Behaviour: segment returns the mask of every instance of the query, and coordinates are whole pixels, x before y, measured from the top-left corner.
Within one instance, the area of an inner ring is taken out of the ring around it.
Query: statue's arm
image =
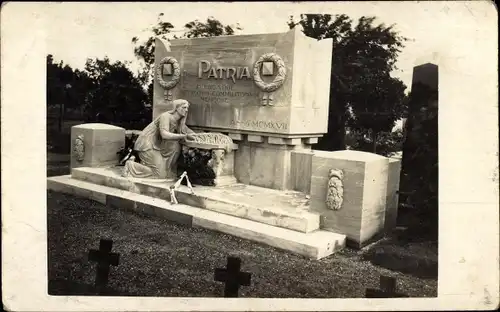
[[[183,139],[187,136],[183,134],[176,134],[169,131],[170,127],[170,121],[169,116],[165,114],[165,115],[161,116],[159,122],[159,129],[162,139],[167,140],[178,140]]]
[[[187,134],[195,134],[195,132],[193,130],[186,126],[184,126],[184,130],[183,132]]]

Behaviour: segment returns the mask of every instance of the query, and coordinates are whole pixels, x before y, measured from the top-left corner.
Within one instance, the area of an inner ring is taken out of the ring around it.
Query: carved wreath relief
[[[156,77],[159,84],[165,89],[164,94],[165,99],[168,103],[173,101],[173,95],[172,90],[178,83],[180,79],[180,66],[178,61],[174,57],[168,56],[161,60],[156,68]],[[173,72],[172,73],[172,79],[169,81],[165,81],[163,78],[163,74],[162,70],[164,64],[171,64]]]
[[[338,210],[341,208],[343,201],[343,171],[339,169],[331,169],[329,172],[328,188],[327,193],[326,204],[328,209],[334,210]]]
[[[84,137],[81,133],[80,135],[78,135],[74,142],[73,151],[75,156],[78,161],[83,161],[85,152],[84,143]]]
[[[264,106],[268,105],[273,106],[273,98],[272,93],[282,86],[285,80],[286,76],[286,67],[283,60],[278,54],[274,53],[268,53],[261,56],[254,65],[253,72],[254,83],[262,90],[262,97],[261,101]],[[272,62],[277,67],[278,71],[277,75],[273,81],[269,83],[265,83],[262,79],[260,75],[260,71],[262,66],[264,62]]]

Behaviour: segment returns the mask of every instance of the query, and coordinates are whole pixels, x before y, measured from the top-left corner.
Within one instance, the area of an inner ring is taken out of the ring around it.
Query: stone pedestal
[[[316,141],[310,138],[286,138],[273,136],[237,134],[231,133],[229,135],[234,141],[238,142],[239,147],[235,154],[235,176],[240,183],[280,190],[292,189],[294,184],[294,178],[292,164],[292,151],[311,150],[311,144]]]
[[[98,123],[89,123],[71,127],[71,168],[84,167],[99,167],[117,165],[119,161],[117,153],[125,144],[125,129],[111,125]]]
[[[398,160],[389,162],[389,158],[370,153],[346,150],[333,152],[317,151],[312,155],[311,168],[312,173],[311,182],[311,209],[321,214],[321,228],[347,235],[348,244],[354,247],[361,247],[381,237],[387,229],[395,225],[395,213],[397,206],[394,202],[394,196],[398,187],[397,177],[399,168]]]

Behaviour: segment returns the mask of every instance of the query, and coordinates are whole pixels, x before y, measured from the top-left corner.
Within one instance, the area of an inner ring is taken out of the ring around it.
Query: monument
[[[189,226],[203,227],[256,241],[315,259],[326,257],[348,244],[360,248],[394,228],[395,202],[399,181],[399,162],[375,154],[353,151],[326,152],[313,150],[311,146],[327,131],[331,64],[331,39],[317,40],[307,37],[297,28],[284,33],[171,40],[169,44],[157,38],[155,45],[155,72],[152,123],[141,131],[134,146],[139,159],[131,159],[123,166],[118,166],[118,156],[114,162],[81,161],[77,159],[100,159],[94,153],[110,154],[123,147],[127,130],[108,125],[92,124],[73,127],[75,148],[71,175],[48,178],[48,188],[97,200],[113,208],[127,209],[152,214]],[[93,142],[95,135],[80,135],[82,127],[101,137]],[[91,148],[97,142],[105,142],[110,149]],[[178,177],[189,178],[186,186],[179,184]],[[208,170],[210,174],[202,175],[199,168]]]

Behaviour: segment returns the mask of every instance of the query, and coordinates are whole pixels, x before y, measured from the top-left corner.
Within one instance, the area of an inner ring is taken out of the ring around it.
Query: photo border
[[[437,21],[438,16],[456,22],[455,33],[433,33],[443,37],[443,46],[437,47],[439,71],[439,268],[438,298],[350,299],[180,298],[137,297],[53,296],[47,295],[47,255],[46,92],[46,70],[47,38],[57,34],[49,34],[47,24],[54,22],[50,17],[58,3],[3,3],[1,9],[1,104],[2,190],[2,287],[4,309],[15,311],[249,311],[407,310],[496,309],[499,303],[499,230],[498,153],[498,16],[494,4],[489,1],[427,1],[418,4],[430,11],[428,24]],[[307,12],[340,12],[344,5],[367,7],[367,12],[375,6],[385,6],[393,10],[411,9],[413,2],[383,2],[293,3]],[[280,3],[244,3],[249,11],[261,9],[276,10]],[[150,3],[116,3],[134,10],[137,6],[158,5]],[[228,7],[239,3],[212,4]],[[100,3],[85,3],[98,9]],[[189,9],[189,3],[174,6]],[[163,10],[174,3],[162,3]]]

